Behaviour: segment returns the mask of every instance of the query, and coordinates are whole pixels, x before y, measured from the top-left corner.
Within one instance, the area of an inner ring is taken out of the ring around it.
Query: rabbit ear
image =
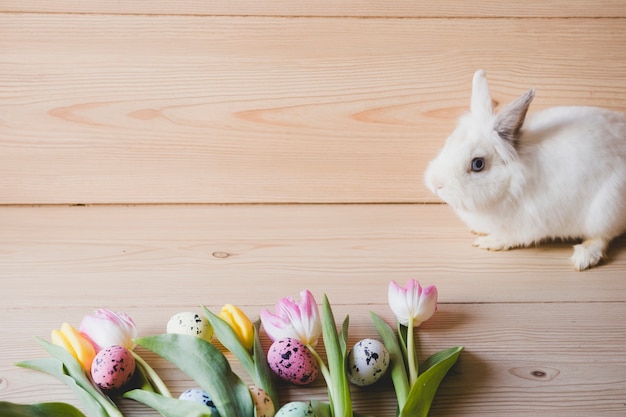
[[[491,96],[490,94],[485,71],[483,70],[479,70],[474,73],[471,101],[471,113],[475,115],[484,116],[491,116],[493,113]]]
[[[535,90],[532,89],[504,107],[497,116],[495,122],[495,130],[502,139],[511,141],[515,141],[523,124],[529,107],[535,95]]]

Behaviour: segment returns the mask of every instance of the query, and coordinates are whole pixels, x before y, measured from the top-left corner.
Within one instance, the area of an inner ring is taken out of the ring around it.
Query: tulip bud
[[[394,281],[390,281],[388,292],[388,299],[390,307],[394,313],[399,323],[407,327],[410,321],[413,323],[413,327],[417,327],[422,323],[430,318],[437,311],[437,300],[438,292],[436,287],[432,285],[422,288],[419,282],[415,280],[410,280],[405,287],[401,287]]]
[[[260,317],[264,328],[269,337],[274,341],[289,337],[300,341],[307,346],[316,346],[318,340],[322,333],[322,328],[321,321],[317,305],[312,293],[307,290],[300,292],[301,300],[297,301],[289,297],[284,297],[276,304],[275,313],[265,310],[261,311]]]
[[[84,337],[81,333],[68,323],[63,323],[60,330],[56,329],[52,331],[51,337],[52,343],[62,347],[75,357],[85,371],[90,371],[93,360],[96,354],[94,347],[90,341]]]
[[[138,335],[135,324],[131,318],[125,313],[119,313],[106,309],[98,309],[91,315],[85,316],[81,322],[80,327],[80,331],[90,339],[98,351],[114,345],[122,346],[130,350],[135,348],[134,338]]]
[[[237,307],[231,304],[225,304],[218,315],[218,316],[226,322],[233,330],[242,344],[248,351],[252,350],[254,342],[254,326],[244,312]]]

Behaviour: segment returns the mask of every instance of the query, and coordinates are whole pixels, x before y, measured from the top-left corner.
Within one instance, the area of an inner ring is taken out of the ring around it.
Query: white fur
[[[430,190],[450,205],[471,229],[486,234],[476,240],[475,246],[492,250],[502,250],[539,243],[544,240],[582,238],[584,242],[576,246],[572,260],[577,271],[596,265],[603,257],[609,242],[626,230],[626,119],[623,114],[595,107],[555,107],[530,115],[524,120],[525,108],[521,118],[522,126],[514,141],[503,139],[496,131],[504,115],[493,115],[491,108],[491,101],[484,72],[479,70],[474,77],[471,107],[472,111],[460,119],[458,126],[448,139],[439,154],[430,164],[425,174],[425,181]],[[486,167],[480,172],[471,172],[471,160],[476,157],[486,157]],[[503,112],[511,111],[506,106]]]

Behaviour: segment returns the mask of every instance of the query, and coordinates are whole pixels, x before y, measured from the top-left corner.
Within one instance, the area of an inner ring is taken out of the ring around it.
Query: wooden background
[[[597,105],[626,112],[626,3],[622,1],[401,1],[141,1],[0,1],[0,345],[0,402],[76,401],[70,390],[50,377],[14,367],[16,361],[44,356],[32,336],[46,337],[65,320],[75,325],[95,308],[105,306],[132,314],[142,334],[161,333],[169,316],[204,304],[216,311],[225,303],[237,303],[254,318],[281,297],[309,288],[319,298],[328,293],[339,317],[351,314],[351,342],[375,334],[367,313],[372,310],[393,321],[386,303],[387,283],[415,278],[440,288],[439,313],[419,330],[420,357],[453,345],[466,345],[460,361],[443,385],[431,416],[624,416],[626,410],[626,240],[623,236],[612,245],[607,262],[589,272],[575,273],[569,264],[570,241],[501,253],[484,252],[471,247],[472,237],[447,207],[438,203],[423,186],[422,172],[468,105],[472,72],[481,67],[487,71],[494,100],[502,104],[532,87],[538,90],[531,111],[555,105]],[[378,417],[395,415],[389,383],[373,390],[354,389],[355,409]],[[143,351],[178,394],[193,383],[165,362]],[[322,382],[305,389],[281,388],[282,399],[325,399]],[[128,416],[156,416],[140,404],[121,403]]]

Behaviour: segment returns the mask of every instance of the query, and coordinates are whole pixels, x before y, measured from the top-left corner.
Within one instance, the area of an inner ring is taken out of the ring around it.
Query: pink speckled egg
[[[121,346],[111,346],[111,347],[101,350],[95,357],[92,363],[91,370],[92,379],[97,386],[104,390],[114,390],[120,388],[129,382],[132,378],[136,367],[135,360],[131,352],[127,349]]]
[[[318,366],[311,352],[303,343],[296,339],[290,338],[285,338],[276,341],[271,345],[267,355],[268,363],[273,372],[282,379],[296,385],[305,385],[311,383],[316,379],[318,372]]]

